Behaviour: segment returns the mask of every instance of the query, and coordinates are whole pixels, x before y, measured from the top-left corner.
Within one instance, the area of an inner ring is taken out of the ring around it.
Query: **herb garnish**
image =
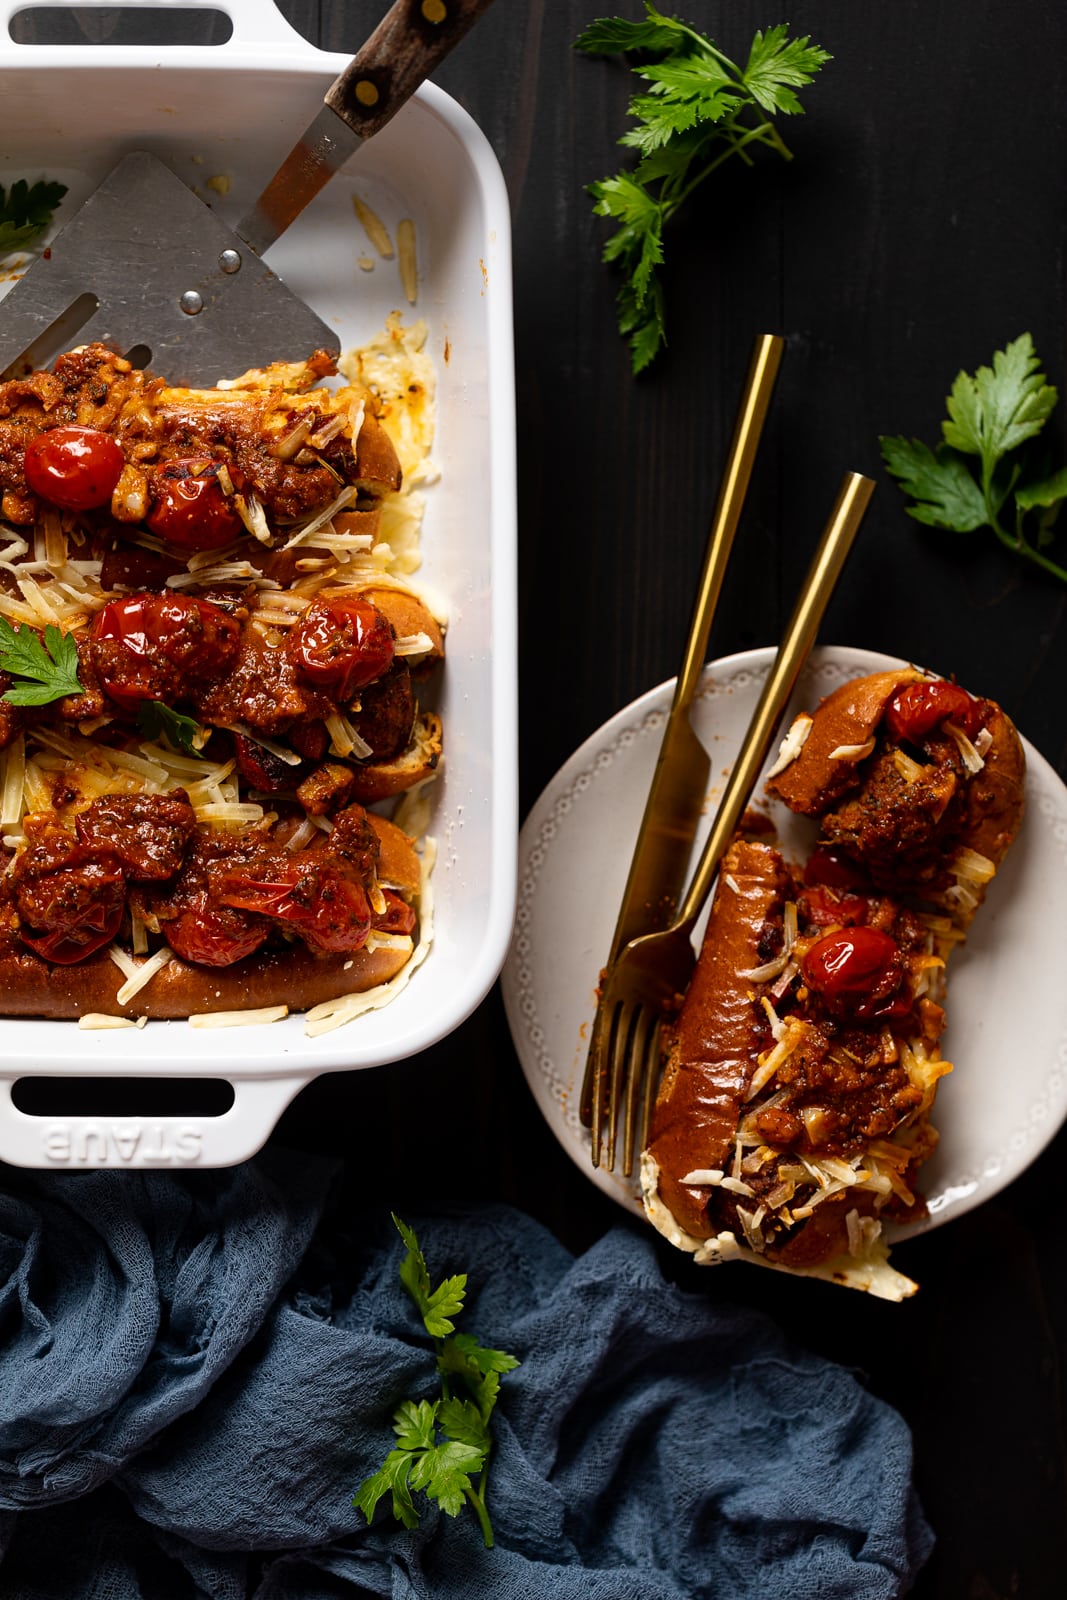
[[[6,192],[0,184],[0,257],[28,246],[45,230],[52,220],[54,210],[67,191],[65,184],[42,179],[30,186],[24,179],[19,179]]]
[[[514,1356],[483,1347],[469,1334],[455,1333],[452,1318],[463,1309],[467,1274],[449,1276],[432,1291],[427,1266],[414,1232],[393,1213],[394,1222],[407,1248],[399,1276],[414,1302],[435,1345],[442,1394],[438,1400],[404,1401],[394,1413],[393,1426],[398,1445],[388,1453],[380,1469],[361,1484],[353,1502],[370,1523],[379,1500],[390,1493],[393,1516],[408,1529],[418,1525],[419,1516],[412,1499],[412,1491],[422,1491],[451,1517],[459,1515],[466,1498],[478,1516],[486,1549],[493,1546],[493,1534],[485,1503],[487,1466],[491,1445],[489,1419],[499,1393],[500,1375],[520,1365]],[[456,1385],[470,1397],[464,1398],[454,1392]]]
[[[646,21],[636,22],[616,17],[597,20],[579,36],[574,47],[590,54],[641,54],[643,64],[632,69],[651,88],[630,98],[629,113],[638,123],[617,141],[640,152],[637,168],[589,185],[596,215],[611,217],[618,226],[603,251],[603,260],[617,264],[626,277],[617,297],[619,331],[629,339],[634,374],[647,367],[665,341],[664,295],[656,270],[663,263],[663,227],[700,183],[733,155],[752,166],[752,147],[768,146],[786,159],[793,158],[771,117],[803,112],[795,90],[809,84],[830,55],[804,37],[789,39],[785,24],[756,32],[744,67],[733,62],[708,38],[645,0]]]
[[[881,437],[880,446],[888,469],[915,503],[906,507],[908,514],[925,525],[965,533],[988,526],[1006,548],[1067,583],[1067,570],[1044,553],[1067,492],[1067,467],[1052,471],[1048,459],[1032,445],[1057,403],[1058,391],[1047,383],[1030,334],[1024,333],[993,356],[992,366],[980,366],[973,375],[960,371],[945,402],[949,416],[942,424],[942,441],[932,450],[916,439]]]
[[[173,749],[204,760],[202,751],[195,742],[198,738],[203,742],[204,731],[195,719],[174,710],[161,700],[141,701],[138,708],[137,719],[138,726],[148,739],[163,739]]]
[[[43,641],[34,629],[24,626],[14,627],[5,619],[0,618],[0,669],[14,677],[32,681],[13,684],[2,696],[5,701],[16,706],[41,706],[70,695],[81,695],[84,691],[78,677],[78,653],[73,637],[52,624],[46,624]]]

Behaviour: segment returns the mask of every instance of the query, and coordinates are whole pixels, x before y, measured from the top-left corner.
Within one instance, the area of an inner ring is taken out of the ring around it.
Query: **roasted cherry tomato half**
[[[226,967],[252,954],[264,943],[270,932],[269,924],[222,905],[215,904],[205,889],[194,894],[176,917],[161,922],[160,926],[171,949],[183,960],[208,967]]]
[[[119,704],[134,709],[141,701],[155,699],[171,703],[188,699],[191,684],[222,672],[238,652],[240,624],[211,602],[181,595],[136,594],[108,603],[96,616],[91,635],[93,664],[104,693]]]
[[[253,868],[250,872],[230,871],[211,880],[221,903],[283,921],[314,950],[323,953],[351,953],[363,947],[371,928],[371,911],[366,893],[361,885],[326,867],[303,868],[295,859],[291,864],[280,864],[270,878],[259,878]]]
[[[894,738],[919,745],[927,735],[946,721],[953,722],[972,738],[980,727],[980,705],[974,698],[957,685],[941,680],[930,682],[917,682],[906,685],[892,696],[886,708],[885,719],[889,731]]]
[[[881,930],[860,926],[823,935],[803,956],[801,966],[805,982],[827,1000],[855,1009],[858,1003],[881,1002],[897,992],[904,978],[896,942]]]
[[[803,888],[801,899],[803,913],[809,923],[823,927],[860,924],[865,922],[868,915],[868,901],[864,896],[844,891],[838,891],[818,885]]]
[[[61,425],[38,434],[25,449],[24,472],[28,487],[41,498],[64,509],[83,512],[109,503],[125,463],[123,452],[116,440],[108,434],[92,428],[72,425]]]
[[[219,482],[220,464],[207,456],[170,460],[155,472],[150,485],[152,504],[146,519],[149,529],[177,549],[193,553],[224,547],[243,533],[244,526],[231,498]]]
[[[79,843],[57,832],[30,845],[15,867],[15,900],[22,924],[20,935],[25,944],[43,958],[64,965],[76,963],[113,939],[122,921],[126,898],[125,878],[118,857],[107,845],[91,846]]]
[[[837,890],[864,890],[869,888],[869,881],[860,865],[841,849],[832,845],[820,844],[814,849],[805,866],[804,873],[804,885],[821,885]]]
[[[40,957],[60,965],[75,964],[111,942],[117,934],[122,923],[123,905],[112,906],[107,918],[95,929],[86,925],[72,930],[55,929],[40,935],[21,930],[22,941]]]
[[[318,688],[330,694],[341,704],[348,702],[363,687],[381,677],[390,667],[394,658],[394,634],[388,619],[369,601],[355,597],[316,600],[289,633],[286,643],[303,674]]]

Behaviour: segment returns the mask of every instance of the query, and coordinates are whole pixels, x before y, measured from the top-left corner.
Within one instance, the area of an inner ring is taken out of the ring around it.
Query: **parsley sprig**
[[[161,700],[141,701],[137,713],[137,721],[140,731],[150,740],[161,740],[175,751],[204,760],[202,747],[206,737],[205,731],[196,720],[175,710]]]
[[[13,183],[7,192],[0,184],[0,257],[28,246],[45,230],[51,221],[56,206],[67,192],[67,187],[61,183],[42,179],[30,186],[23,178]]]
[[[1057,389],[1047,383],[1030,334],[1025,332],[993,356],[992,366],[979,366],[974,374],[959,371],[946,402],[948,417],[941,425],[942,441],[932,449],[915,438],[884,436],[879,441],[886,465],[913,503],[906,507],[908,514],[925,525],[965,533],[987,526],[1007,549],[1067,583],[1067,570],[1046,553],[1060,509],[1067,498],[1067,468],[1052,469],[1047,453],[1034,444],[1058,401]]]
[[[464,1308],[467,1274],[451,1275],[432,1290],[427,1266],[414,1232],[393,1213],[394,1222],[407,1249],[399,1274],[435,1344],[442,1391],[438,1400],[404,1401],[394,1413],[393,1428],[397,1442],[378,1471],[361,1483],[353,1502],[370,1523],[379,1500],[390,1494],[393,1516],[407,1528],[416,1527],[420,1518],[411,1494],[422,1491],[452,1518],[460,1514],[465,1499],[477,1514],[486,1548],[493,1546],[493,1535],[485,1501],[488,1457],[492,1448],[489,1421],[499,1395],[500,1375],[520,1365],[513,1355],[481,1346],[471,1334],[456,1333],[453,1319]]]
[[[81,695],[84,691],[78,677],[78,655],[74,639],[52,624],[45,625],[43,640],[32,627],[15,627],[0,617],[0,669],[12,676],[26,681],[13,684],[2,696],[5,701],[16,706],[41,706],[70,695]]]
[[[596,214],[613,219],[617,227],[604,248],[604,259],[620,268],[625,277],[617,297],[619,331],[629,340],[634,374],[646,368],[666,341],[664,294],[658,271],[664,260],[664,228],[697,187],[732,156],[752,166],[754,151],[761,146],[793,159],[772,118],[803,112],[796,91],[810,84],[819,68],[832,57],[806,36],[790,39],[785,24],[756,32],[743,67],[730,59],[707,37],[645,0],[645,21],[605,18],[594,22],[578,37],[575,47],[589,54],[640,54],[641,63],[632,69],[650,88],[631,97],[628,110],[636,123],[618,141],[640,155],[634,169],[589,185]]]

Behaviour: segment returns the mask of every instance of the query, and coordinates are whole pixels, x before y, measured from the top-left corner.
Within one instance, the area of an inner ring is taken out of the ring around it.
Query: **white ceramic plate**
[[[940,1083],[934,1119],[942,1135],[938,1151],[922,1171],[929,1218],[895,1233],[898,1238],[936,1226],[993,1196],[1036,1158],[1067,1116],[1067,986],[1050,979],[1047,952],[1058,947],[1067,918],[1067,789],[1047,762],[1028,743],[1027,819],[948,974],[948,1023],[942,1049],[956,1069]],[[515,1045],[536,1101],[566,1152],[600,1189],[627,1208],[641,1210],[635,1182],[591,1166],[588,1134],[579,1121],[578,1102],[600,968],[606,958],[673,688],[670,682],[650,691],[611,719],[571,757],[540,796],[520,834],[518,919],[503,976],[503,993]],[[767,648],[725,658],[705,669],[691,718],[712,756],[712,786],[705,812],[710,818],[774,653]],[[811,706],[845,680],[902,664],[892,658],[857,649],[829,647],[815,651],[798,687],[793,709]],[[771,811],[787,846],[800,844],[809,825],[777,806]]]

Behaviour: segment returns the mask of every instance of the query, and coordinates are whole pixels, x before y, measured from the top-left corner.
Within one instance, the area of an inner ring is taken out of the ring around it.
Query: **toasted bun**
[[[386,431],[379,420],[368,408],[358,438],[356,457],[356,480],[359,487],[377,495],[398,490],[401,484],[401,470],[396,451]]]
[[[409,746],[398,756],[382,762],[364,761],[355,766],[355,778],[350,797],[367,805],[391,798],[408,790],[433,776],[441,759],[442,749],[442,727],[440,717],[431,712],[423,712],[418,716]]]
[[[68,1020],[95,1013],[174,1020],[203,1012],[257,1009],[285,1004],[295,1012],[346,994],[364,992],[396,976],[410,957],[410,952],[391,949],[358,952],[352,957],[315,958],[303,945],[295,944],[249,957],[227,968],[197,968],[174,957],[124,1006],[116,998],[126,979],[107,955],[96,955],[69,967],[54,966],[28,953],[0,956],[0,1007],[4,1015]]]
[[[819,816],[855,782],[857,761],[833,756],[841,748],[861,747],[873,736],[884,715],[887,704],[898,688],[925,677],[917,669],[906,668],[851,680],[822,700],[811,718],[811,726],[800,752],[780,773],[768,780],[767,791],[800,815]]]
[[[676,1024],[652,1118],[649,1151],[659,1169],[659,1192],[664,1205],[687,1233],[700,1239],[712,1233],[707,1210],[708,1190],[681,1182],[689,1171],[726,1166],[731,1151],[740,1107],[755,1067],[757,1048],[756,1017],[751,1000],[752,983],[741,974],[759,965],[759,942],[769,911],[781,897],[784,874],[781,856],[768,846],[736,840],[725,855],[699,960]]]
[[[175,956],[125,1005],[116,998],[127,979],[105,951],[70,966],[52,964],[31,953],[15,937],[6,939],[0,954],[0,1015],[71,1020],[90,1013],[179,1020],[201,1012],[247,1010],[283,1005],[296,1012],[347,994],[363,993],[394,978],[411,957],[410,949],[383,947],[347,955],[317,957],[298,941],[260,951],[226,968],[197,967]],[[420,886],[420,864],[411,839],[390,821],[371,814],[370,821],[381,842],[378,881],[410,900]]]
[[[424,672],[444,658],[444,637],[440,625],[421,599],[408,590],[390,586],[371,585],[361,591],[387,618],[399,638],[425,634],[430,641],[430,647],[425,654],[408,658],[412,671]]]
[[[974,778],[968,789],[968,807],[965,844],[999,866],[1021,825],[1025,807],[1025,753],[1013,721],[997,706],[987,724],[992,741],[985,755],[983,769]]]

